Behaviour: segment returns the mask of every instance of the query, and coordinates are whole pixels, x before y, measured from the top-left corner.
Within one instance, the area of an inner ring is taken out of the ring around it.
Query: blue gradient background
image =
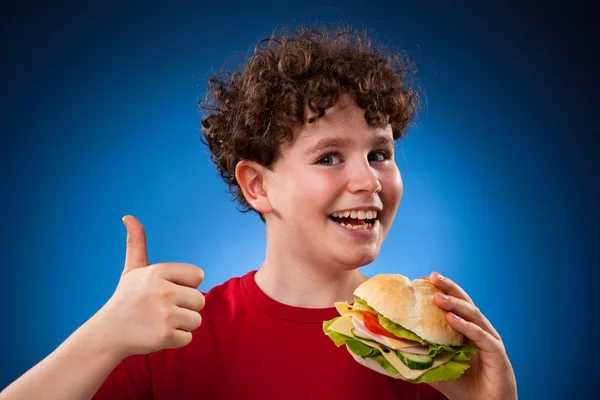
[[[259,266],[264,253],[263,225],[255,215],[238,213],[200,143],[196,102],[205,89],[208,76],[230,58],[236,63],[259,40],[283,24],[341,22],[374,28],[378,40],[408,50],[418,62],[427,106],[397,156],[406,189],[394,226],[377,261],[364,269],[364,273],[400,272],[415,278],[436,270],[460,283],[501,333],[515,369],[521,399],[584,398],[597,387],[598,368],[593,363],[598,317],[593,268],[598,262],[598,174],[594,163],[597,105],[594,83],[593,47],[590,14],[580,7],[535,6],[423,1],[404,4],[395,1],[299,2],[289,6],[276,2],[220,2],[209,4],[176,1],[167,6],[141,1],[95,5],[44,5],[31,2],[3,1],[1,32],[1,222],[2,312],[0,385],[2,389],[54,349],[108,300],[118,282],[124,258],[125,231],[120,218],[128,213],[137,216],[146,227],[151,262],[175,261],[195,263],[206,270],[205,290]]]

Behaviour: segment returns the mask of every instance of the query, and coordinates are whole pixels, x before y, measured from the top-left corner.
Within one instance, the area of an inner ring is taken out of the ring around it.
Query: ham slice
[[[401,351],[405,353],[408,353],[420,355],[428,355],[429,353],[429,346],[421,345],[423,346],[419,346],[404,348],[399,351]]]
[[[397,340],[371,332],[366,327],[362,321],[355,316],[352,316],[352,324],[359,334],[376,342],[392,349],[414,354],[421,354],[426,355],[428,354],[429,346],[419,345],[415,342]]]
[[[383,341],[384,337],[383,336],[371,332],[367,329],[362,321],[353,316],[352,319],[352,323],[355,329],[364,337],[370,338],[371,339],[381,344],[386,345],[388,345]]]

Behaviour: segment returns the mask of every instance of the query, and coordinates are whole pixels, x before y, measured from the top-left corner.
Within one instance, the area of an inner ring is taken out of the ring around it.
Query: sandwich
[[[469,360],[479,349],[474,346],[464,345],[464,335],[452,328],[446,320],[446,311],[437,306],[434,301],[433,294],[441,291],[426,279],[416,279],[411,281],[405,276],[398,274],[380,274],[369,279],[360,285],[354,292],[355,299],[353,305],[343,302],[334,303],[340,316],[323,323],[323,331],[338,347],[345,345],[348,351],[355,361],[368,368],[384,375],[414,383],[419,383],[456,380],[470,367]]]

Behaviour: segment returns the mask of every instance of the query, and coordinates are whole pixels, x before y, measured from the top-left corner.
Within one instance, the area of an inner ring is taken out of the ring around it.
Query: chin
[[[373,262],[377,257],[379,253],[379,248],[371,250],[366,251],[346,252],[345,254],[341,254],[336,257],[339,260],[340,264],[344,265],[348,270],[355,269],[369,264]]]

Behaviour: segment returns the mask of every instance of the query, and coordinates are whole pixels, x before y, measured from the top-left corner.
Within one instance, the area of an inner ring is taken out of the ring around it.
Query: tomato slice
[[[377,334],[398,340],[402,340],[381,326],[376,315],[368,312],[363,313],[363,322],[366,328],[370,331]]]
[[[395,336],[394,334],[388,331],[379,323],[377,315],[367,312],[363,313],[363,322],[366,328],[370,331],[374,333],[400,341],[413,344],[413,342],[415,346],[420,346],[421,344],[417,342]]]

